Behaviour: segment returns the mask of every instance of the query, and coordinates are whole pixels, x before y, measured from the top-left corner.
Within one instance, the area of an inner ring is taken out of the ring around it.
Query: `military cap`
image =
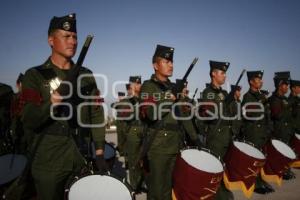
[[[48,31],[48,35],[50,35],[51,32],[57,29],[59,29],[72,32],[77,32],[76,27],[76,14],[74,13],[64,16],[60,17],[58,17],[55,16],[51,19]]]
[[[129,78],[129,82],[132,83],[141,83],[141,76],[130,76]]]
[[[248,81],[249,81],[254,78],[262,78],[264,73],[264,71],[262,70],[258,70],[260,71],[247,71],[247,75]]]
[[[221,70],[225,72],[228,70],[230,63],[228,62],[224,62],[214,61],[210,60],[209,62],[210,66],[210,71],[214,70],[215,69]]]
[[[168,60],[173,62],[174,47],[173,49],[173,47],[169,47],[160,45],[157,45],[156,48],[155,52],[152,59],[152,63],[156,63],[155,62],[156,57],[159,57],[164,58]]]
[[[130,83],[128,83],[124,86],[126,86],[126,90],[129,90],[130,88]]]
[[[236,91],[237,90],[239,91],[243,88],[241,86],[231,85],[231,91]]]
[[[123,92],[118,92],[118,96],[121,97],[125,96],[125,93]]]
[[[17,84],[18,82],[18,84],[22,82],[23,80],[24,74],[22,73],[20,73],[16,81]]]
[[[300,81],[298,80],[290,80],[290,86],[292,87],[296,86],[300,86]]]
[[[282,72],[275,72],[274,77],[274,81],[275,87],[277,87],[281,84],[286,83],[284,84],[289,84],[290,80],[290,72],[288,71],[284,71]]]

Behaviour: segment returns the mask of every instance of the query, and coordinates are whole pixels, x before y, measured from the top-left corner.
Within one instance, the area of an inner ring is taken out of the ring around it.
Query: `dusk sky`
[[[206,82],[209,82],[209,60],[226,61],[231,63],[228,73],[228,83],[223,86],[226,90],[229,83],[234,83],[243,68],[247,70],[264,70],[264,88],[273,91],[273,76],[275,71],[291,71],[292,79],[300,79],[299,61],[300,51],[300,1],[294,0],[238,0],[234,1],[198,0],[177,0],[161,1],[153,0],[149,1],[137,0],[99,0],[95,1],[71,0],[48,1],[32,0],[2,0],[0,10],[0,44],[1,68],[0,81],[14,87],[15,81],[20,72],[24,72],[29,68],[43,63],[51,53],[47,41],[47,31],[50,19],[54,16],[62,16],[73,12],[77,13],[77,27],[79,43],[77,53],[73,60],[76,61],[86,35],[91,34],[95,36],[85,60],[84,65],[91,69],[94,73],[106,75],[108,80],[107,96],[103,96],[108,103],[113,102],[112,91],[112,86],[115,81],[128,81],[129,75],[141,75],[143,80],[148,79],[153,72],[151,60],[157,43],[175,48],[174,61],[174,73],[172,79],[181,78],[195,56],[200,58],[189,78],[189,88],[192,94],[197,87],[202,91]],[[246,76],[242,78],[243,94],[248,88]],[[99,79],[98,86],[105,93],[103,82]],[[125,91],[125,85],[116,89]]]

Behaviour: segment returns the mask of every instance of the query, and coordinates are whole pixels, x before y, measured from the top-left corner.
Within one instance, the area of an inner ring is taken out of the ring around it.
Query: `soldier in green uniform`
[[[244,116],[243,121],[243,129],[242,127],[243,132],[242,134],[245,140],[255,145],[255,147],[261,150],[270,138],[272,133],[269,131],[268,110],[268,102],[265,94],[260,90],[263,85],[263,71],[247,71],[248,82],[250,87],[247,93],[244,94],[243,99],[242,105],[246,111],[243,116]],[[255,192],[260,194],[264,194],[275,191],[272,187],[261,179],[259,174],[256,183]],[[247,109],[258,109],[262,106],[264,110],[264,113],[252,112],[247,112]],[[264,116],[260,119],[257,119],[261,116]],[[257,105],[258,102],[261,105]]]
[[[141,145],[141,140],[143,132],[143,127],[142,123],[139,119],[138,112],[138,108],[139,98],[141,87],[141,76],[129,76],[129,87],[132,89],[130,95],[121,102],[127,103],[123,105],[123,109],[128,108],[122,112],[122,116],[125,117],[123,121],[126,123],[126,135],[125,146],[124,151],[126,152],[126,156],[128,161],[129,175],[129,181],[132,188],[137,194],[140,190],[143,179],[142,169],[138,166],[136,166],[136,161],[137,161]]]
[[[65,80],[65,78],[74,65],[72,58],[75,54],[77,45],[76,19],[74,13],[63,17],[52,17],[48,31],[48,42],[51,48],[51,55],[42,65],[28,69],[24,76],[22,94],[25,105],[22,114],[22,120],[25,133],[32,136],[31,146],[30,150],[33,161],[31,168],[39,199],[48,200],[55,200],[64,199],[64,187],[67,180],[73,174],[79,172],[81,168],[85,165],[85,161],[78,148],[74,139],[78,136],[82,136],[90,135],[95,143],[96,155],[96,165],[100,171],[106,168],[103,155],[104,151],[104,144],[105,128],[103,107],[100,102],[99,91],[91,71],[84,67],[80,68],[79,74],[88,75],[81,79],[80,90],[82,95],[89,96],[89,99],[84,99],[75,94],[71,94],[72,98],[68,98],[66,102],[68,106],[71,101],[75,111],[84,102],[93,104],[82,106],[75,116],[67,106],[60,105],[62,101],[62,97],[53,85],[58,80]],[[40,141],[35,152],[31,152],[39,139]],[[89,128],[83,128],[83,126],[94,125]],[[77,88],[72,88],[75,93]],[[71,119],[65,118],[71,115]]]
[[[210,85],[203,90],[202,95],[202,102],[207,103],[214,103],[217,107],[219,112],[217,112],[211,104],[200,107],[200,115],[203,117],[209,117],[211,118],[204,121],[206,129],[207,136],[206,147],[222,159],[225,155],[232,141],[232,121],[223,119],[220,118],[221,107],[222,105],[223,111],[222,115],[228,117],[233,116],[229,112],[229,104],[235,99],[228,99],[228,95],[227,91],[223,90],[221,86],[225,83],[226,77],[226,72],[230,64],[231,63],[225,62],[210,61],[210,73],[211,81]],[[233,199],[233,194],[228,190],[226,188],[223,181],[217,192],[215,199],[225,200],[228,199]],[[213,116],[207,112],[215,113],[213,114],[216,116]],[[220,126],[217,127],[218,121]]]
[[[290,72],[275,72],[274,81],[275,86],[275,90],[272,95],[269,99],[271,112],[271,118],[273,122],[273,126],[274,128],[273,133],[273,137],[282,141],[289,145],[292,138],[294,134],[293,123],[292,124],[293,119],[292,114],[292,107],[289,103],[288,98],[284,95],[288,92],[290,80]],[[283,179],[287,180],[295,178],[295,176],[289,168],[283,175]]]
[[[171,200],[172,184],[172,174],[177,154],[182,146],[183,143],[182,136],[179,125],[173,114],[171,108],[176,99],[177,94],[181,92],[183,87],[175,86],[169,79],[173,73],[173,58],[174,48],[158,45],[157,46],[152,61],[155,73],[151,77],[150,79],[145,81],[142,85],[140,98],[141,100],[140,113],[147,126],[147,138],[151,140],[150,147],[147,153],[149,161],[148,192],[147,200]],[[193,140],[197,140],[196,131],[188,133]],[[182,122],[191,124],[191,120],[183,120]]]
[[[290,83],[290,88],[291,92],[288,99],[289,99],[289,104],[291,105],[292,109],[293,125],[294,129],[294,133],[299,134],[300,134],[300,81],[298,80],[291,80]]]

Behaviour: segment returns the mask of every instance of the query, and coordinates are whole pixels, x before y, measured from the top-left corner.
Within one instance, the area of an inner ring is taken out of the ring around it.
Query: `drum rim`
[[[284,156],[290,159],[296,159],[297,156],[293,149],[287,144],[283,141],[279,139],[271,139],[271,144],[276,150],[277,151]],[[293,158],[292,158],[288,155],[285,154],[277,149],[273,143],[273,142],[280,143],[278,144],[282,144],[286,145],[283,147],[287,147],[289,151],[293,154]]]
[[[225,169],[225,165],[224,164],[220,158],[213,154],[212,153],[209,149],[203,148],[196,148],[188,147],[190,148],[185,148],[182,150],[181,150],[180,154],[180,158],[190,166],[196,169],[196,170],[200,170],[207,173],[216,174],[223,173]],[[219,161],[220,166],[222,167],[222,171],[205,171],[204,169],[200,169],[192,165],[185,160],[182,156],[182,152],[186,150],[196,150],[200,152],[201,154],[201,151],[211,156],[215,159]]]
[[[127,182],[125,178],[123,179],[109,172],[105,173],[95,172],[91,170],[90,169],[89,173],[80,175],[78,176],[73,176],[73,178],[67,183],[66,183],[64,191],[65,197],[64,199],[67,200],[69,199],[69,193],[70,189],[74,183],[83,178],[88,176],[99,175],[104,176],[108,176],[116,179],[122,183],[128,190],[132,199],[133,200],[134,194],[134,192],[132,188],[128,182]],[[78,178],[75,178],[76,177]]]
[[[234,142],[233,140],[233,145],[240,151],[246,154],[246,155],[256,159],[259,159],[263,160],[267,158],[266,157],[262,150],[261,150],[258,148],[252,143],[245,140],[242,141],[236,140]],[[253,148],[255,149],[253,150],[259,151],[257,152],[261,154],[258,156],[263,156],[261,157],[255,157],[252,155],[251,155],[247,152],[242,151],[239,147],[234,144],[236,143],[240,143],[245,144]]]
[[[300,140],[300,134],[296,133],[295,134],[296,139]]]

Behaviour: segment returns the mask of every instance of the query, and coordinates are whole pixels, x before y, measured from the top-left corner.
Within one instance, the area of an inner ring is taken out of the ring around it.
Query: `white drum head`
[[[209,153],[204,151],[200,151],[196,149],[188,149],[181,152],[181,157],[190,165],[199,170],[211,173],[218,173],[223,172],[223,168],[222,164],[216,157]]]
[[[115,178],[105,175],[91,175],[82,178],[75,182],[71,187],[68,195],[68,199],[71,200],[132,200],[132,198],[129,190],[128,189],[122,182]]]
[[[295,134],[296,137],[299,141],[300,139],[300,134]]]
[[[282,141],[273,139],[272,141],[272,145],[276,148],[275,149],[285,156],[291,159],[295,159],[296,158],[296,154],[294,152],[288,145],[283,142]]]
[[[236,147],[241,151],[249,156],[250,156],[257,159],[265,159],[265,157],[263,153],[259,150],[253,146],[252,146],[249,144],[242,142],[234,141],[234,143],[235,147]]]

